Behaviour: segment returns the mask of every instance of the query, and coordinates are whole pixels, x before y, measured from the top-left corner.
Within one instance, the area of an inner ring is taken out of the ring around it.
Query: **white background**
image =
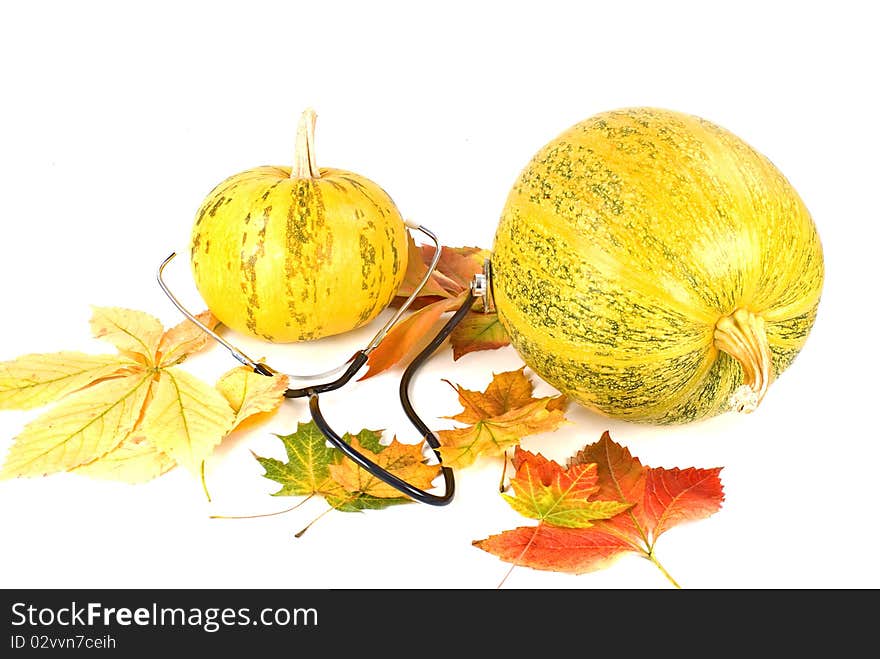
[[[722,467],[725,507],[710,519],[671,529],[657,544],[658,558],[685,588],[880,588],[877,477],[880,444],[876,425],[878,184],[877,20],[865,3],[682,3],[561,3],[536,3],[194,3],[4,3],[0,12],[0,183],[2,187],[2,361],[30,352],[113,350],[89,335],[90,304],[148,310],[170,326],[180,319],[154,283],[154,268],[172,249],[185,253],[195,210],[214,184],[233,173],[259,164],[290,164],[297,116],[307,105],[316,108],[318,165],[346,168],[372,178],[390,193],[405,216],[435,229],[445,244],[491,247],[496,220],[515,176],[539,147],[567,127],[598,112],[627,105],[657,105],[704,116],[740,135],[774,161],[798,190],[814,217],[824,245],[827,275],[818,320],[802,354],[772,387],[761,409],[751,416],[725,416],[686,426],[660,428],[608,420],[574,407],[567,428],[522,443],[560,461],[607,430],[649,466]],[[498,495],[499,463],[491,460],[458,472],[458,497],[445,509],[415,504],[361,514],[328,513],[299,540],[292,535],[326,507],[317,499],[286,515],[252,520],[211,520],[208,515],[270,512],[294,502],[268,495],[276,489],[249,453],[282,456],[275,437],[308,418],[303,402],[290,402],[264,427],[232,435],[209,462],[208,481],[215,501],[207,503],[198,481],[180,468],[146,485],[131,486],[63,475],[0,482],[0,587],[77,587],[496,588],[508,565],[471,546],[471,541],[525,522]],[[438,417],[459,411],[455,395],[441,377],[481,390],[495,373],[522,365],[512,347],[453,360],[448,349],[428,363],[414,387],[414,403],[439,429],[453,424]],[[397,404],[397,370],[323,397],[322,408],[338,429],[383,428],[406,441],[416,440]],[[579,576],[515,569],[504,588],[667,588],[671,586],[649,561],[629,555],[604,571]],[[307,345],[271,346],[243,343],[281,369],[301,373],[335,366],[373,335],[375,325],[342,338]],[[236,364],[219,348],[186,365],[209,381]],[[35,412],[0,412],[0,455],[5,450]],[[182,298],[199,307],[184,259],[168,272]]]

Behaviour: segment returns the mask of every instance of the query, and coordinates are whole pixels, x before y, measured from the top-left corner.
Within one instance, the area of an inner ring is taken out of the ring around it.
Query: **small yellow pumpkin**
[[[492,256],[494,298],[500,320],[525,362],[546,381],[582,404],[611,417],[643,422],[684,423],[736,408],[748,412],[762,401],[771,382],[787,368],[805,343],[816,316],[824,278],[823,250],[813,221],[803,201],[779,170],[765,157],[734,134],[700,117],[658,108],[636,107],[601,113],[569,128],[540,149],[526,166],[508,195],[496,233]]]
[[[340,169],[318,168],[315,158],[314,133],[316,114],[309,108],[302,115],[298,129],[294,167],[264,166],[245,170],[224,180],[211,191],[198,209],[191,235],[191,268],[195,283],[208,308],[222,323],[236,331],[273,342],[290,342],[321,338],[346,332],[368,323],[389,305],[403,280],[407,265],[407,235],[404,221],[394,201],[379,185],[360,175]]]

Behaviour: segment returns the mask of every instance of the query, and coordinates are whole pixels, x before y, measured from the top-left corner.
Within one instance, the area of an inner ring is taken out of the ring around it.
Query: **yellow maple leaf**
[[[482,455],[501,455],[509,448],[518,444],[522,437],[555,430],[566,421],[564,411],[567,401],[562,395],[537,398],[533,396],[533,384],[525,374],[523,368],[496,374],[484,392],[471,391],[447,381],[457,392],[463,411],[448,418],[467,424],[466,427],[437,431],[441,446],[439,450],[445,465],[455,467],[466,467]]]
[[[351,446],[378,465],[420,489],[430,489],[432,482],[440,472],[440,465],[428,465],[422,453],[422,445],[405,444],[393,439],[391,443],[376,452],[364,447],[356,436],[351,438]],[[332,464],[328,467],[331,478],[348,492],[372,496],[379,498],[397,498],[401,496],[401,492],[363,469],[351,460],[344,460],[337,464]]]
[[[270,377],[256,373],[250,368],[246,366],[241,366],[230,370],[221,377],[216,386],[218,390],[230,405],[235,413],[234,427],[238,427],[244,420],[257,414],[274,412],[284,399],[284,394],[287,389],[289,381],[288,377],[280,373]]]
[[[10,446],[0,477],[37,476],[59,471],[72,471],[96,477],[138,482],[158,476],[178,463],[197,473],[204,459],[232,428],[237,414],[218,390],[174,366],[212,343],[189,319],[166,331],[158,319],[141,311],[111,307],[94,307],[90,323],[94,337],[109,340],[120,352],[116,355],[90,355],[74,352],[31,354],[0,364],[0,409],[25,409],[57,401],[55,406],[28,424]],[[209,312],[203,312],[198,319],[212,329],[219,323]]]

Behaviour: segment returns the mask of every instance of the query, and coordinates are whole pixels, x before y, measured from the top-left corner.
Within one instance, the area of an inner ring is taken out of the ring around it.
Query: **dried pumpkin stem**
[[[765,396],[772,377],[772,361],[763,318],[741,308],[718,320],[714,333],[715,347],[727,353],[739,362],[743,370],[744,378],[744,385],[736,390],[731,399],[732,406],[738,411],[747,413],[755,410]]]
[[[294,160],[291,170],[290,178],[319,178],[320,174],[316,161],[314,143],[315,128],[317,115],[312,108],[307,108],[302,114],[299,121],[296,138]]]

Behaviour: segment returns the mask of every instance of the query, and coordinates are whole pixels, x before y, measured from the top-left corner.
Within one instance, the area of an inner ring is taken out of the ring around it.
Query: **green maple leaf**
[[[287,461],[253,455],[265,470],[264,476],[282,486],[273,496],[323,496],[331,508],[345,512],[357,512],[370,509],[380,509],[411,501],[406,497],[379,497],[366,493],[349,491],[333,478],[331,466],[340,465],[347,459],[338,449],[327,445],[326,439],[313,421],[299,423],[295,432],[287,435],[275,435],[283,442],[287,455]],[[381,444],[382,431],[364,429],[355,435],[347,433],[342,437],[349,443],[356,437],[361,446],[377,454],[387,447]]]
[[[295,432],[288,435],[275,435],[283,442],[288,458],[287,463],[277,459],[253,455],[265,470],[265,477],[280,484],[281,489],[272,494],[275,496],[306,496],[316,494],[324,495],[332,492],[334,484],[329,475],[329,465],[339,452],[326,444],[326,439],[314,423],[299,423]]]

